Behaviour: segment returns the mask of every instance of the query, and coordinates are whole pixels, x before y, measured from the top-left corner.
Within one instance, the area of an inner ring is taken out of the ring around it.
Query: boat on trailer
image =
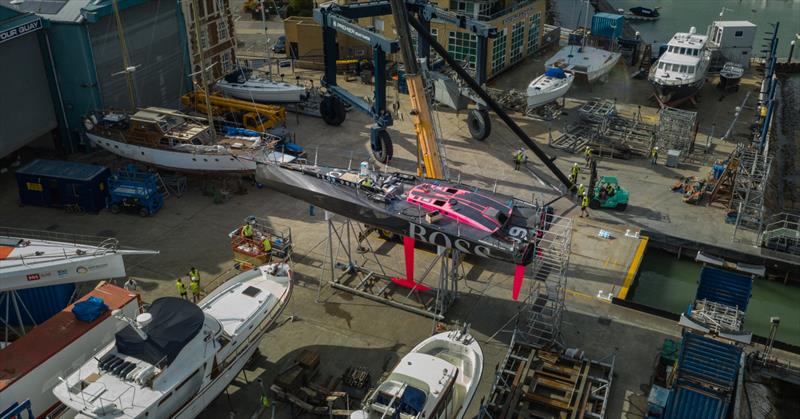
[[[256,169],[256,160],[292,161],[296,157],[274,150],[274,144],[278,141],[267,135],[249,136],[212,133],[213,127],[204,123],[205,119],[191,116],[175,110],[156,107],[147,107],[130,114],[114,111],[93,113],[84,120],[87,136],[92,144],[122,157],[154,166],[182,172],[209,173],[251,173]]]
[[[226,388],[256,351],[263,336],[275,322],[290,299],[292,287],[292,271],[287,263],[274,263],[240,273],[216,289],[196,305],[182,298],[166,297],[156,299],[146,312],[133,319],[120,318],[129,324],[116,334],[114,342],[103,349],[54,388],[52,393],[78,417],[107,418],[194,418]]]
[[[307,96],[307,92],[305,87],[267,78],[255,76],[251,69],[240,69],[227,75],[216,82],[216,88],[225,94],[232,97],[239,99],[264,103],[296,103],[303,102]]]
[[[545,73],[534,79],[530,83],[527,89],[527,105],[528,109],[537,108],[553,101],[565,95],[571,86],[574,80],[574,75],[559,68],[548,68]]]
[[[367,396],[361,410],[351,413],[350,419],[375,419],[386,418],[409,419],[434,418],[462,419],[474,396],[482,374],[483,366],[483,353],[478,343],[465,329],[436,334],[422,341],[401,359],[385,380]]]

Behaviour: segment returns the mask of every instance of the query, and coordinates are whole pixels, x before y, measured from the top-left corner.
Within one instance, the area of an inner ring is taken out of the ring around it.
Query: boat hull
[[[527,106],[530,108],[535,108],[546,104],[552,102],[565,95],[570,88],[574,80],[574,76],[572,74],[566,78],[564,83],[562,83],[554,88],[546,91],[540,91],[536,92],[529,88],[527,92],[528,93],[527,100]]]
[[[621,54],[617,52],[612,52],[592,47],[581,47],[573,45],[565,47],[545,62],[545,68],[554,67],[559,67],[577,74],[582,74],[586,76],[589,83],[593,83],[597,81],[603,81],[620,59]]]
[[[689,83],[676,85],[670,84],[665,84],[661,83],[657,80],[650,80],[652,87],[653,85],[654,92],[659,102],[667,106],[672,106],[680,104],[693,97],[701,90],[705,82],[705,78],[703,77]]]
[[[232,97],[243,100],[267,103],[295,103],[303,101],[306,93],[302,86],[290,86],[287,88],[277,88],[273,89],[263,88],[253,88],[243,84],[221,83],[218,82],[216,86],[222,92]]]
[[[238,157],[228,154],[209,154],[174,151],[141,146],[99,136],[87,132],[86,135],[93,144],[119,156],[154,166],[184,172],[246,173],[252,173],[256,168],[255,160]]]
[[[287,169],[275,164],[259,164],[256,173],[256,180],[272,189],[344,217],[403,236],[407,236],[434,245],[452,249],[482,257],[491,258],[524,265],[530,263],[534,252],[528,251],[521,254],[511,244],[506,248],[490,245],[489,235],[478,237],[467,236],[463,230],[459,236],[433,225],[422,225],[422,220],[415,222],[416,216],[403,217],[390,211],[392,207],[372,200],[356,187],[348,187],[334,183],[320,174],[315,177],[295,170]]]

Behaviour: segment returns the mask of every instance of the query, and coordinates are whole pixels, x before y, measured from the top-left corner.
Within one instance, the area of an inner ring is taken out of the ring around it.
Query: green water
[[[642,304],[674,313],[683,313],[695,296],[701,265],[686,259],[677,259],[674,254],[650,248],[646,251],[630,300]],[[774,315],[781,318],[777,340],[800,346],[800,287],[763,280],[754,281],[753,293],[746,314],[745,329],[762,336],[769,336],[769,318]]]

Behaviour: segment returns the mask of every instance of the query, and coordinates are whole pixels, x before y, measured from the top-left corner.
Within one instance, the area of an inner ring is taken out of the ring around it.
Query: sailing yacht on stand
[[[674,106],[691,99],[697,94],[704,85],[709,66],[711,55],[707,48],[707,35],[696,34],[696,27],[691,27],[688,33],[676,33],[668,43],[667,51],[653,64],[649,74],[649,80],[654,89],[656,98],[663,106]]]
[[[548,68],[545,73],[531,81],[527,89],[527,107],[530,109],[536,108],[551,102],[565,95],[571,86],[574,80],[574,74],[565,71],[560,68]]]
[[[215,84],[216,88],[225,94],[238,99],[266,103],[296,103],[304,101],[307,95],[306,87],[277,81],[252,75],[252,70],[248,69],[240,69],[227,75]]]
[[[592,83],[598,80],[603,81],[607,78],[607,74],[612,70],[619,60],[621,56],[620,52],[609,51],[591,46],[587,46],[588,34],[585,28],[580,28],[572,33],[581,38],[580,45],[567,45],[545,62],[545,68],[556,67],[586,76],[589,83]],[[588,25],[589,3],[587,0],[586,17],[586,23]]]
[[[225,135],[213,132],[213,127],[205,124],[205,119],[188,115],[175,110],[148,106],[131,114],[113,111],[92,113],[85,120],[86,135],[92,144],[119,156],[154,166],[183,172],[206,173],[251,173],[255,171],[257,161],[292,162],[296,157],[274,150],[274,144],[278,142],[269,135],[249,136]]]
[[[240,273],[213,291],[197,305],[184,299],[169,297],[156,299],[145,313],[138,315],[135,320],[115,314],[119,319],[130,324],[116,334],[114,342],[103,349],[53,389],[54,395],[80,418],[194,418],[222,392],[255,353],[263,336],[275,322],[288,302],[292,291],[292,271],[287,263],[274,263]]]
[[[362,409],[352,413],[350,419],[373,419],[388,418],[407,419],[436,418],[461,419],[465,414],[468,407],[474,396],[482,374],[483,362],[482,350],[476,340],[465,330],[453,331],[437,334],[424,340],[402,358],[384,381],[368,395]]]

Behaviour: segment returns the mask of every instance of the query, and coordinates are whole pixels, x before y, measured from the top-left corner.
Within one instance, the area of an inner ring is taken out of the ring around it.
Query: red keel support
[[[391,277],[393,283],[406,288],[419,290],[422,291],[430,291],[431,288],[423,284],[415,282],[413,278],[414,276],[414,261],[415,239],[404,235],[403,239],[405,259],[406,269],[406,278]]]
[[[512,294],[513,300],[518,300],[522,285],[524,277],[525,267],[524,265],[516,265],[514,274],[514,278]]]

